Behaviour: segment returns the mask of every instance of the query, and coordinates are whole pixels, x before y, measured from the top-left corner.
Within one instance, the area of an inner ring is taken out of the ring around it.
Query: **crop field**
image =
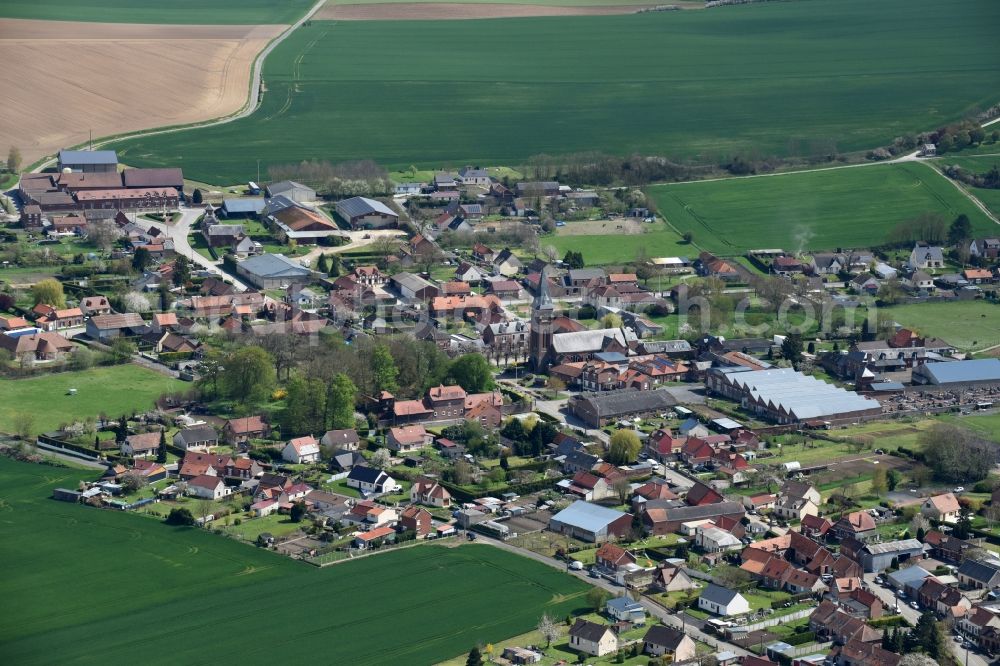
[[[558,618],[583,607],[588,586],[555,569],[482,544],[452,548],[421,545],[320,570],[195,528],[173,528],[147,517],[76,506],[48,499],[52,487],[75,487],[82,471],[24,464],[0,458],[0,508],[5,526],[0,555],[8,573],[0,581],[0,651],[8,664],[90,663],[129,660],[141,649],[143,664],[202,663],[227,660],[237,653],[250,664],[280,659],[309,663],[322,654],[333,664],[428,664],[449,658],[467,645],[496,641],[530,630],[544,611]],[[375,637],[369,629],[377,624],[394,628]]]
[[[602,150],[618,154],[638,152],[714,164],[734,154],[819,155],[872,148],[904,133],[928,129],[994,103],[1000,83],[1000,65],[993,56],[1000,3],[974,0],[951,5],[946,13],[935,0],[843,0],[836,2],[765,3],[704,11],[661,12],[622,16],[497,19],[456,27],[450,21],[311,21],[273,51],[264,65],[266,93],[259,109],[248,118],[227,124],[116,142],[123,160],[135,166],[181,165],[189,177],[212,183],[243,182],[260,157],[263,165],[313,159],[372,159],[394,169],[490,164],[521,164],[532,155]],[[912,38],[928,25],[935,25],[933,41]]]
[[[34,416],[34,433],[49,431],[64,423],[90,416],[95,417],[102,412],[115,419],[121,415],[152,408],[156,399],[163,393],[178,392],[190,389],[190,384],[132,364],[115,366],[94,367],[85,371],[54,373],[26,379],[0,379],[0,432],[14,432],[14,418],[18,413],[27,412]],[[69,388],[77,388],[77,395],[68,395]]]
[[[694,243],[722,254],[737,254],[747,249],[782,248],[790,251],[834,249],[838,247],[868,247],[884,243],[895,225],[928,212],[942,214],[949,222],[962,212],[968,215],[977,234],[994,233],[1000,230],[940,173],[923,163],[889,164],[761,177],[730,179],[656,186],[649,189],[658,203],[660,213],[678,230],[692,232]]]
[[[171,0],[167,3],[160,0],[4,0],[0,5],[0,17],[10,18],[121,23],[172,24],[238,24],[242,25],[265,24],[291,24],[299,18],[315,3],[311,0],[238,0]]]
[[[968,351],[980,350],[1000,344],[1000,306],[985,300],[954,302],[933,302],[896,306],[880,310],[880,315],[888,316],[903,326],[913,329],[924,335],[941,338],[960,349]]]

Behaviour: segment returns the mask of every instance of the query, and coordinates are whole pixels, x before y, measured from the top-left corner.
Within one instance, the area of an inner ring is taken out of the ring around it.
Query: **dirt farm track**
[[[367,4],[328,4],[316,14],[315,19],[356,20],[457,20],[503,18],[626,14],[634,13],[645,6],[640,2],[632,6],[553,6],[522,4],[466,3],[405,3],[388,2]]]
[[[200,26],[121,24],[0,19],[0,84],[7,92],[0,114],[0,151],[14,144],[21,149],[26,165],[63,147],[85,142],[92,129],[94,138],[152,127],[196,122],[226,115],[239,110],[246,101],[251,67],[255,57],[285,26]]]

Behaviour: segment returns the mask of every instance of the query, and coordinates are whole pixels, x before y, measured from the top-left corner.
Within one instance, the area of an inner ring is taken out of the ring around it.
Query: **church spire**
[[[540,274],[538,291],[533,303],[533,311],[546,310],[553,310],[554,306],[549,294],[548,283],[548,279],[546,275],[546,271],[547,267],[543,267]]]

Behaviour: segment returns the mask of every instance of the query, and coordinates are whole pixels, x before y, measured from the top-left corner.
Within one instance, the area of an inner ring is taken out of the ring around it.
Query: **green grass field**
[[[454,4],[524,4],[529,5],[579,7],[602,6],[651,6],[660,4],[652,0],[434,0],[435,3]],[[361,5],[406,3],[413,2],[413,0],[327,0],[327,5]],[[669,4],[701,9],[705,4],[700,0],[675,0]]]
[[[556,235],[545,237],[539,240],[542,246],[551,245],[557,249],[560,257],[570,250],[581,252],[587,265],[599,265],[634,261],[642,252],[647,257],[686,256],[694,259],[700,250],[684,242],[678,234],[661,222],[654,225],[644,225],[645,233],[628,235],[601,234],[597,235],[565,235],[559,232],[566,228],[558,229]]]
[[[278,660],[298,662],[325,661],[347,664],[428,664],[447,659],[479,642],[497,641],[532,629],[543,611],[559,618],[585,605],[583,596],[588,586],[557,570],[482,544],[454,548],[419,546],[319,569],[197,529],[172,528],[144,516],[87,508],[49,500],[51,487],[75,487],[80,471],[29,465],[0,458],[0,511],[5,529],[0,551],[7,572],[0,582],[0,651],[8,664],[91,663],[140,659],[145,664],[225,662],[238,653],[247,664]]]
[[[975,301],[922,303],[883,308],[879,314],[890,317],[900,324],[929,336],[941,338],[958,348],[968,351],[974,351],[1000,344],[1000,306],[984,300]]]
[[[1000,154],[972,156],[964,156],[952,157],[946,156],[937,161],[937,165],[943,167],[947,165],[956,165],[978,174],[985,173],[996,165],[1000,166]],[[973,188],[969,187],[969,191],[985,205],[995,216],[1000,217],[1000,190],[995,189]],[[1000,145],[993,145],[994,152],[1000,152]]]
[[[834,249],[838,247],[868,247],[884,243],[895,225],[926,212],[941,213],[949,222],[962,212],[970,216],[976,234],[997,233],[999,229],[940,173],[925,164],[905,163],[893,165],[877,165],[771,176],[664,185],[650,188],[662,214],[678,231],[692,231],[695,244],[723,254],[737,254],[747,249],[782,248],[790,251]]]
[[[303,15],[314,3],[309,0],[238,0],[173,0],[166,2],[155,0],[4,0],[0,5],[0,17],[6,18],[123,23],[174,24],[291,24]]]
[[[0,432],[14,432],[14,416],[22,411],[34,415],[34,432],[42,432],[51,430],[62,424],[90,416],[95,417],[102,412],[113,418],[152,408],[156,399],[164,393],[190,390],[190,384],[170,378],[151,370],[130,364],[115,366],[95,367],[84,371],[47,374],[27,379],[0,379]],[[77,388],[77,395],[67,395],[68,388]]]
[[[264,165],[312,159],[372,159],[393,169],[470,164],[521,164],[531,155],[601,150],[619,154],[639,152],[714,164],[734,154],[819,155],[872,148],[905,133],[929,129],[995,103],[1000,81],[1000,66],[993,56],[1000,3],[977,0],[951,4],[945,13],[934,0],[845,0],[830,2],[765,3],[704,11],[661,12],[636,15],[493,20],[457,25],[449,21],[311,22],[277,47],[264,64],[267,92],[259,109],[250,117],[232,123],[113,143],[123,161],[136,166],[183,166],[186,176],[208,183],[245,181],[259,157]],[[933,42],[912,37],[934,24]]]

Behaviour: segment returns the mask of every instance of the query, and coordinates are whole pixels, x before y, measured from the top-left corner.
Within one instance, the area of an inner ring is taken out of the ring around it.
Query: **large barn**
[[[394,226],[398,223],[398,214],[382,202],[364,197],[354,197],[336,203],[337,214],[354,229],[373,228],[382,228]]]

